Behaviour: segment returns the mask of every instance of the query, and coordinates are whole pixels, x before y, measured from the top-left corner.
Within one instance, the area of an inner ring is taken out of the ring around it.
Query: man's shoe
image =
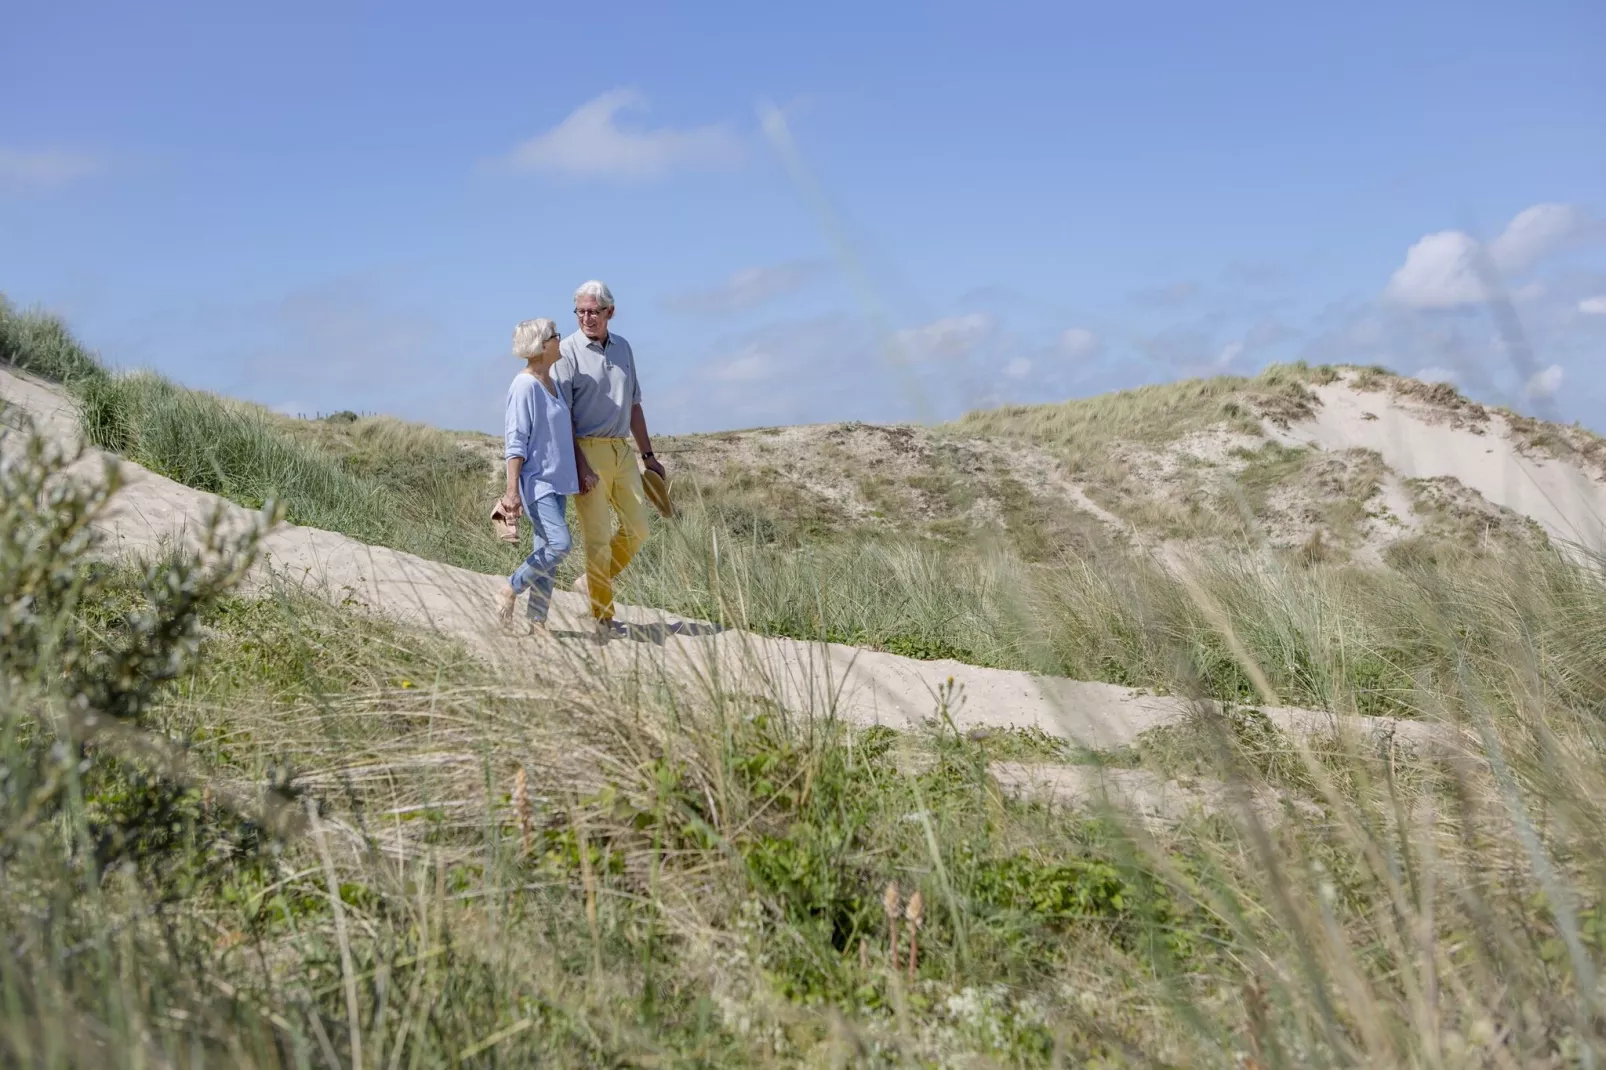
[[[608,643],[612,639],[628,637],[628,630],[626,626],[610,618],[604,618],[595,621],[595,637],[599,645]]]

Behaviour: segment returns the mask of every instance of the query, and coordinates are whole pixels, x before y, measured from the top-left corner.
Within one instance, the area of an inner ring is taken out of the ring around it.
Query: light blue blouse
[[[554,396],[529,372],[519,372],[509,387],[505,417],[505,459],[519,457],[524,459],[520,477],[520,492],[527,511],[540,498],[553,494],[575,494],[579,489],[570,410],[561,393]]]

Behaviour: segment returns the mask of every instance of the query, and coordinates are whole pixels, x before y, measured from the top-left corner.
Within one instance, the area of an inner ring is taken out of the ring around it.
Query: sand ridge
[[[1445,418],[1430,406],[1389,392],[1357,390],[1353,373],[1313,389],[1320,402],[1312,416],[1282,429],[1266,424],[1266,435],[1285,444],[1314,445],[1329,453],[1359,448],[1376,451],[1395,475],[1406,480],[1452,478],[1493,504],[1534,520],[1557,542],[1596,551],[1606,550],[1606,486],[1577,465],[1563,459],[1535,457],[1523,449],[1503,414],[1491,413],[1476,423]]]

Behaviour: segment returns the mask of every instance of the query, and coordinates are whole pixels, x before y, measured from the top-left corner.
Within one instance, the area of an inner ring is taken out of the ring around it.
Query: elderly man
[[[576,500],[587,571],[577,588],[588,592],[599,640],[623,634],[624,628],[614,621],[613,582],[641,546],[647,534],[646,504],[640,472],[630,449],[631,437],[646,466],[663,477],[664,467],[654,456],[641,403],[641,394],[631,347],[627,341],[609,329],[616,305],[608,287],[600,281],[587,281],[574,292],[574,309],[580,328],[562,341],[551,375],[570,406],[579,459],[580,493]],[[609,507],[620,525],[614,533]]]

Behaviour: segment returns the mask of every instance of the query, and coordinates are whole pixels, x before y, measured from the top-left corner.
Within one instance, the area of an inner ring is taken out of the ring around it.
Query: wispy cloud
[[[81,151],[61,148],[24,148],[0,146],[0,189],[37,189],[58,187],[88,176],[102,169],[105,161],[97,155]]]
[[[729,125],[713,124],[681,129],[666,127],[649,128],[622,120],[622,113],[646,109],[646,97],[631,89],[614,89],[580,106],[554,128],[523,142],[495,162],[498,166],[515,172],[630,181],[649,181],[679,172],[726,170],[740,165],[746,156],[742,140]]]
[[[823,276],[828,265],[822,260],[793,260],[781,264],[743,268],[716,286],[707,289],[688,291],[670,295],[662,301],[665,308],[677,312],[712,314],[746,311],[772,300],[801,290]]]
[[[1601,295],[1580,300],[1577,307],[1580,312],[1587,315],[1595,315],[1606,316],[1606,295]]]
[[[1086,328],[1074,327],[1062,332],[1059,342],[1061,351],[1074,360],[1085,360],[1098,355],[1102,349],[1102,342],[1094,332]]]
[[[1489,247],[1490,254],[1497,267],[1506,272],[1516,274],[1526,271],[1542,260],[1600,232],[1600,227],[1580,208],[1572,204],[1545,203],[1529,207],[1516,215]]]
[[[912,360],[956,360],[966,358],[995,327],[993,317],[984,313],[973,313],[964,315],[945,317],[925,325],[896,331],[896,341]]]
[[[1181,306],[1193,300],[1198,290],[1197,284],[1191,281],[1181,281],[1160,287],[1140,290],[1132,294],[1132,300],[1139,304],[1151,307],[1173,308]]]
[[[737,355],[711,364],[706,369],[707,378],[717,382],[739,384],[764,382],[775,376],[780,366],[778,359],[765,349],[755,346],[749,346]]]
[[[1222,273],[1224,279],[1233,283],[1250,286],[1267,286],[1286,281],[1289,273],[1287,268],[1277,263],[1265,261],[1239,260],[1228,264]]]

